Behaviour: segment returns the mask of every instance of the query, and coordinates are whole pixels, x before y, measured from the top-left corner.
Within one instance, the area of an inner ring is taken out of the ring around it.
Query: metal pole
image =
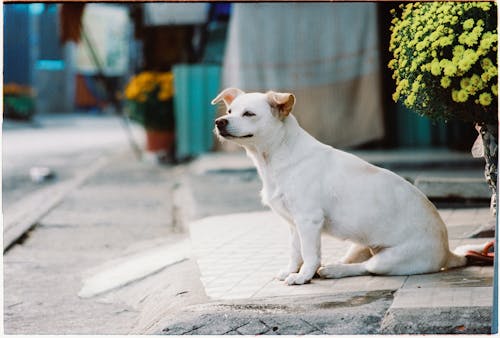
[[[127,138],[132,149],[138,160],[142,159],[142,151],[135,140],[133,136],[128,117],[124,113],[120,106],[119,102],[113,93],[112,89],[104,74],[102,63],[100,61],[91,41],[89,37],[86,33],[85,29],[82,24],[81,32],[85,43],[90,53],[91,58],[98,71],[97,78],[103,85],[106,91],[108,98],[111,102],[115,109],[115,113],[121,117],[121,123],[124,128]]]

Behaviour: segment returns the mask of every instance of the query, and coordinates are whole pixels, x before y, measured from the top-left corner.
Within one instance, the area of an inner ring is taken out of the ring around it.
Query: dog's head
[[[284,123],[284,121],[291,112],[295,103],[295,96],[290,93],[280,93],[272,91],[265,93],[245,93],[239,89],[235,88],[229,88],[222,91],[216,98],[212,100],[212,105],[224,101],[227,110],[225,115],[215,120],[215,133],[221,138],[229,140],[243,146],[257,143],[260,140],[266,139]]]

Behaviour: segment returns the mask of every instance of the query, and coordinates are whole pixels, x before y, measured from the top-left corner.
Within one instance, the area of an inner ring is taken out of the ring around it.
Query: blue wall
[[[14,82],[27,85],[33,85],[33,62],[32,58],[35,51],[31,48],[31,43],[37,41],[30,41],[30,34],[33,27],[29,4],[9,4],[3,6],[4,12],[4,83]],[[31,34],[32,39],[35,38]]]

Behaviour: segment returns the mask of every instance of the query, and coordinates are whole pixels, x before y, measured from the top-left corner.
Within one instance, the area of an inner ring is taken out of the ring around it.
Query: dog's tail
[[[451,268],[462,267],[468,265],[484,265],[490,263],[492,264],[493,260],[492,258],[494,254],[492,253],[488,254],[484,251],[486,250],[487,252],[491,242],[481,244],[473,244],[460,246],[456,248],[453,252],[449,252],[448,259],[447,258],[446,268]],[[475,256],[474,253],[478,253]]]
[[[466,266],[468,262],[467,258],[465,256],[465,252],[462,254],[449,251],[448,256],[446,264],[446,269],[448,269]]]

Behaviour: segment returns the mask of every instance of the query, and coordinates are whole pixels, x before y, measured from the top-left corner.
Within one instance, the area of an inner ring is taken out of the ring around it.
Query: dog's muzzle
[[[215,120],[215,123],[218,130],[221,131],[225,130],[228,124],[228,120],[224,118],[219,118]]]
[[[227,119],[223,118],[219,118],[215,120],[215,124],[218,131],[221,136],[229,136],[231,135],[227,132],[226,128],[228,124],[229,123]]]
[[[215,120],[215,124],[217,129],[220,136],[228,138],[248,138],[253,137],[253,134],[250,134],[241,136],[237,136],[233,135],[227,131],[227,127],[229,123],[229,121],[222,117]]]

